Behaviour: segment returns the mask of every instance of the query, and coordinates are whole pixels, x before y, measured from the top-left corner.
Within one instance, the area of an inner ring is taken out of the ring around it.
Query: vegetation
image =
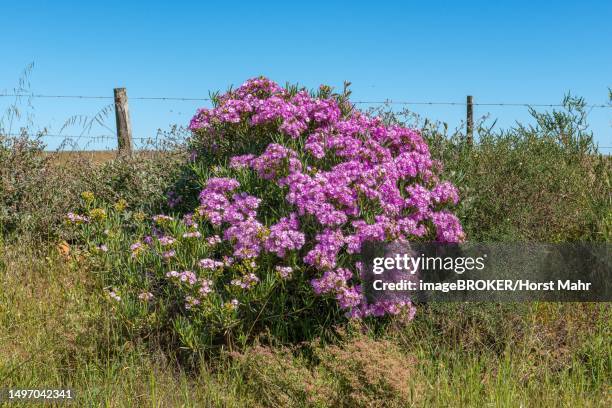
[[[337,320],[326,335],[303,337],[300,342],[263,329],[246,342],[203,355],[190,351],[162,325],[169,323],[153,313],[126,317],[108,295],[110,290],[107,272],[116,270],[99,262],[105,258],[77,244],[74,226],[65,222],[65,214],[81,206],[106,209],[104,222],[118,222],[116,203],[122,203],[121,223],[129,228],[132,218],[168,210],[165,192],[198,190],[198,179],[185,169],[172,173],[187,155],[182,150],[98,163],[78,155],[61,158],[43,153],[41,145],[30,138],[2,137],[0,147],[0,285],[0,387],[70,387],[76,390],[80,406],[465,406],[601,406],[608,403],[612,369],[611,314],[609,304],[434,304],[420,307],[412,322],[393,319],[378,323]],[[566,110],[548,113],[533,112],[535,123],[495,133],[482,124],[475,146],[466,145],[461,135],[448,135],[442,126],[416,121],[408,115],[381,112],[387,124],[408,122],[419,127],[434,157],[445,164],[441,178],[450,180],[459,188],[461,199],[456,211],[469,240],[609,241],[612,222],[611,157],[598,155],[581,113],[580,100],[568,98]],[[86,204],[89,196],[80,194],[90,190],[97,203]],[[127,234],[124,244],[133,243]]]

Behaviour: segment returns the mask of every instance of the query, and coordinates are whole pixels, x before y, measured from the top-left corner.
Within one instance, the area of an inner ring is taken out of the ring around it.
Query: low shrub
[[[25,133],[21,136],[0,136],[0,235],[47,241],[52,241],[60,237],[66,238],[65,215],[80,204],[80,192],[92,191],[101,199],[111,203],[121,199],[126,201],[126,205],[135,210],[158,211],[166,206],[166,191],[176,179],[173,173],[183,157],[180,149],[173,152],[137,152],[133,157],[123,157],[99,163],[87,155],[63,153],[61,158],[58,153],[45,151],[40,137],[31,137]]]
[[[36,221],[32,220],[33,216],[29,208],[42,205],[39,200],[35,202],[31,200],[41,187],[42,177],[48,165],[48,158],[42,154],[43,143],[38,139],[31,139],[27,135],[10,137],[3,135],[0,131],[0,229],[4,234]]]
[[[482,123],[477,142],[470,147],[460,135],[448,138],[438,126],[427,125],[423,132],[431,147],[432,155],[445,164],[443,175],[457,185],[464,198],[458,207],[457,212],[470,239],[474,241],[529,241],[552,242],[585,241],[609,241],[612,231],[612,196],[610,192],[612,169],[612,157],[599,153],[587,123],[587,111],[584,99],[567,96],[563,101],[563,109],[544,112],[530,111],[534,125],[519,124],[505,131],[493,131]]]
[[[610,193],[612,170],[612,156],[600,153],[588,125],[588,109],[584,99],[567,95],[562,102],[562,108],[543,112],[530,109],[531,121],[526,123],[517,122],[515,126],[505,130],[495,130],[496,122],[490,123],[486,116],[476,122],[477,135],[473,145],[468,144],[461,130],[449,131],[447,123],[432,122],[406,110],[397,112],[386,106],[372,111],[383,118],[386,124],[418,127],[429,146],[433,158],[444,163],[442,177],[453,182],[459,190],[462,199],[455,211],[471,241],[530,241],[553,242],[582,241],[609,241],[612,231],[612,197]]]

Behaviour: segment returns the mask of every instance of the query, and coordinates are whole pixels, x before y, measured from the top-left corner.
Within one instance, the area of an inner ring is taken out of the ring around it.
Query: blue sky
[[[70,2],[57,0],[45,2],[5,2],[0,13],[0,90],[12,91],[23,68],[32,61],[35,65],[30,80],[33,93],[68,95],[111,95],[113,87],[127,86],[129,96],[207,97],[209,90],[225,89],[230,84],[238,85],[251,76],[265,75],[281,83],[296,82],[312,88],[322,83],[340,87],[344,80],[351,80],[354,100],[465,101],[466,94],[474,94],[475,102],[558,103],[567,91],[585,97],[590,104],[607,103],[607,88],[612,86],[612,1],[503,2],[499,1],[445,2],[408,1],[400,2],[272,2],[134,1]],[[207,103],[132,100],[130,106],[135,137],[148,137],[172,124],[186,124],[196,108]],[[57,133],[66,119],[75,114],[92,115],[111,101],[100,100],[33,100],[36,128],[48,127],[50,133]],[[612,146],[612,109],[593,109],[589,117],[599,145]],[[453,129],[465,116],[464,106],[413,106],[414,111],[431,118],[448,122]],[[525,108],[475,107],[477,117],[489,113],[504,128],[529,117]],[[114,140],[91,143],[88,148],[114,148]],[[111,134],[110,130],[96,127],[91,134]],[[6,108],[13,100],[0,97],[0,108]],[[65,129],[64,134],[78,134],[79,128]],[[114,116],[107,119],[108,127],[114,129]],[[49,139],[49,148],[57,146],[57,139]]]

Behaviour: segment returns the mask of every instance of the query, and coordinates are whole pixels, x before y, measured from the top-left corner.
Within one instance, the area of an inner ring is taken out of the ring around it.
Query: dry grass
[[[60,164],[65,164],[72,161],[76,159],[86,159],[96,164],[102,164],[114,159],[117,157],[117,152],[113,150],[106,150],[102,151],[71,151],[49,152],[46,153],[52,158],[55,163]]]
[[[276,348],[257,346],[241,354],[235,354],[248,392],[257,395],[261,406],[268,407],[297,407],[308,406],[339,407],[400,407],[411,406],[418,403],[422,397],[425,383],[417,368],[418,362],[416,358],[403,352],[394,342],[382,339],[376,340],[364,335],[352,335],[337,344],[325,346],[314,343],[308,345],[309,356],[298,348]]]
[[[77,159],[85,159],[95,164],[103,164],[108,162],[117,158],[117,150],[101,150],[97,151],[93,150],[89,151],[83,151],[70,151],[50,152],[46,152],[46,154],[50,155],[56,163],[61,164],[72,162]],[[138,155],[142,157],[150,157],[160,153],[155,151],[145,151],[139,150]]]

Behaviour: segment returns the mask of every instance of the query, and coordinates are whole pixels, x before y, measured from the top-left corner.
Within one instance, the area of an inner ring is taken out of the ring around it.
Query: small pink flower
[[[288,266],[276,266],[276,270],[283,279],[286,279],[290,277],[294,269]]]
[[[157,239],[159,240],[160,245],[164,246],[168,246],[174,244],[176,241],[176,239],[170,236],[163,236]]]
[[[189,310],[195,307],[200,304],[200,301],[197,299],[191,296],[186,296],[185,301],[185,307],[188,311]]]
[[[217,235],[213,235],[215,236],[208,237],[206,240],[207,243],[212,246],[216,245],[222,242],[221,238]]]
[[[110,298],[118,302],[120,302],[121,301],[121,297],[114,291],[109,291],[108,294]]]
[[[200,284],[199,293],[203,296],[205,296],[212,292],[212,287],[213,283],[211,280],[201,279],[199,280]]]
[[[199,261],[199,266],[204,269],[219,269],[223,267],[225,263],[218,261],[216,261],[212,259],[208,258],[204,258]]]
[[[176,256],[176,251],[174,250],[170,250],[162,253],[162,257],[165,259],[169,259]]]
[[[154,221],[159,224],[166,222],[172,221],[174,219],[171,217],[166,215],[160,214],[152,217],[153,221]]]

